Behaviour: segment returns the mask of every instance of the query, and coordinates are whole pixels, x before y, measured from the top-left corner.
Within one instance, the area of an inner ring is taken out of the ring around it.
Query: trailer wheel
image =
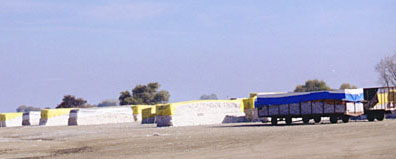
[[[277,125],[277,118],[275,117],[271,117],[271,124],[273,125]]]
[[[371,122],[373,122],[375,118],[373,113],[369,113],[365,116],[367,116],[367,120]]]
[[[350,118],[349,116],[345,115],[342,117],[342,121],[345,123],[348,123]]]
[[[382,112],[378,112],[375,117],[378,121],[380,121],[384,120],[384,118],[385,114]]]
[[[285,120],[287,125],[291,125],[292,123],[292,118],[290,117],[286,117],[286,119]]]
[[[304,124],[309,124],[309,122],[310,118],[308,117],[303,117],[302,119]]]
[[[337,116],[330,116],[330,122],[334,124],[335,123],[337,123],[337,119],[338,121]]]
[[[314,118],[314,122],[317,123],[319,123],[321,120],[321,116],[315,116]]]

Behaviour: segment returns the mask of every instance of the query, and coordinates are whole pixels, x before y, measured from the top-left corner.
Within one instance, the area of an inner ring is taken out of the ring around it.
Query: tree
[[[348,83],[343,83],[340,87],[339,89],[343,89],[341,90],[348,89],[357,89],[357,86],[356,85],[352,85]]]
[[[147,85],[137,85],[132,91],[132,96],[129,91],[125,91],[121,92],[121,94],[119,98],[121,106],[122,105],[134,105],[145,104],[150,105],[162,103],[166,103],[169,101],[170,95],[168,91],[164,90],[158,91],[158,89],[160,86],[160,84],[156,82],[152,83],[148,83]]]
[[[155,94],[153,99],[153,103],[155,104],[162,103],[162,104],[164,103],[168,103],[170,96],[169,92],[164,90],[162,90],[156,93]]]
[[[38,107],[37,107],[22,105],[20,106],[15,110],[18,112],[26,112],[35,111],[39,111],[42,109]]]
[[[316,80],[309,80],[305,82],[305,85],[299,85],[295,88],[294,92],[305,92],[316,91],[331,90],[331,88],[322,80],[318,81],[320,80],[314,79]]]
[[[129,98],[132,97],[129,91],[127,90],[122,92],[121,93],[121,94],[119,98],[120,104],[121,105],[128,105],[126,104],[130,103]]]
[[[62,102],[55,108],[85,108],[90,106],[88,104],[87,106],[87,101],[81,98],[76,98],[75,96],[69,95],[65,95],[62,100]]]
[[[213,100],[217,100],[218,98],[216,94],[212,93],[213,94],[207,95],[205,94],[200,97],[200,100],[208,100],[212,99]]]
[[[395,54],[391,56],[387,56],[380,60],[379,64],[378,62],[375,68],[376,72],[378,72],[380,76],[379,78],[379,82],[384,86],[388,86],[392,85],[395,86],[396,84],[396,52]]]
[[[118,106],[119,104],[119,100],[115,99],[116,100],[109,99],[107,100],[105,100],[99,103],[98,106],[99,107],[114,106]]]

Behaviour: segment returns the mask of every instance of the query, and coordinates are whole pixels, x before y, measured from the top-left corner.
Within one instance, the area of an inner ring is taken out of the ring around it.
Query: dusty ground
[[[387,120],[382,122],[351,122],[347,124],[323,124],[312,124],[308,125],[296,124],[292,126],[271,126],[267,124],[252,123],[242,124],[234,124],[188,127],[155,128],[154,125],[123,124],[91,126],[55,127],[34,127],[0,128],[0,158],[47,159],[51,158],[60,159],[72,158],[76,159],[83,158],[167,158],[294,158],[298,159],[315,158],[346,158],[350,159],[365,158],[369,159],[376,158],[396,158],[396,120]]]

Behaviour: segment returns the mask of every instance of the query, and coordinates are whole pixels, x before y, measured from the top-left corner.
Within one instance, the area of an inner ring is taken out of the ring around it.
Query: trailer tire
[[[276,117],[271,117],[271,124],[273,125],[277,125],[277,121],[278,121]]]
[[[309,124],[309,122],[310,118],[308,117],[303,117],[302,119],[304,124]]]
[[[385,114],[382,112],[378,112],[375,117],[378,121],[383,121],[384,119]]]
[[[367,120],[371,122],[373,122],[375,118],[375,117],[373,113],[369,113],[365,116],[367,116]]]
[[[285,122],[286,120],[286,125],[291,125],[292,123],[292,118],[290,117],[286,117]]]
[[[321,116],[315,116],[314,119],[315,124],[316,123],[320,123],[321,119]]]
[[[342,121],[345,123],[348,123],[350,118],[349,116],[345,115],[342,117]]]
[[[337,123],[338,119],[337,120],[337,116],[330,116],[330,122],[334,124],[335,123]]]

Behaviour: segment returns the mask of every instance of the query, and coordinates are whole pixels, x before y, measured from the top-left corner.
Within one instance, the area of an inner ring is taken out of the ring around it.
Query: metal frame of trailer
[[[292,118],[302,118],[304,124],[307,124],[312,118],[316,123],[320,123],[322,117],[330,117],[330,123],[337,123],[341,119],[344,123],[348,123],[350,116],[359,116],[363,114],[363,109],[358,109],[356,104],[361,102],[354,102],[338,100],[320,100],[316,101],[309,101],[310,105],[309,110],[310,108],[310,113],[303,113],[302,108],[302,103],[298,103],[299,113],[295,114],[291,113],[291,104],[285,104],[288,108],[288,114],[281,113],[281,105],[268,105],[258,108],[258,117],[271,117],[271,123],[276,126],[278,119],[284,118],[287,125],[292,124]],[[313,103],[322,103],[322,112],[314,112],[314,108]],[[326,106],[325,101],[332,101],[333,110],[332,112],[326,111]],[[274,115],[274,114],[270,115],[270,107],[278,107],[278,114]],[[348,103],[353,105],[354,110],[352,112],[348,112],[348,108],[347,107]],[[343,105],[343,109],[338,109],[342,111],[337,111],[337,106],[339,107]],[[266,110],[268,112],[262,112]],[[338,101],[338,106],[337,104]]]
[[[364,111],[368,121],[372,121],[376,120],[380,121],[384,120],[385,113],[386,114],[392,113],[392,111],[396,110],[396,87],[375,87],[373,88],[364,88],[364,98],[365,100],[363,101],[364,105]]]

